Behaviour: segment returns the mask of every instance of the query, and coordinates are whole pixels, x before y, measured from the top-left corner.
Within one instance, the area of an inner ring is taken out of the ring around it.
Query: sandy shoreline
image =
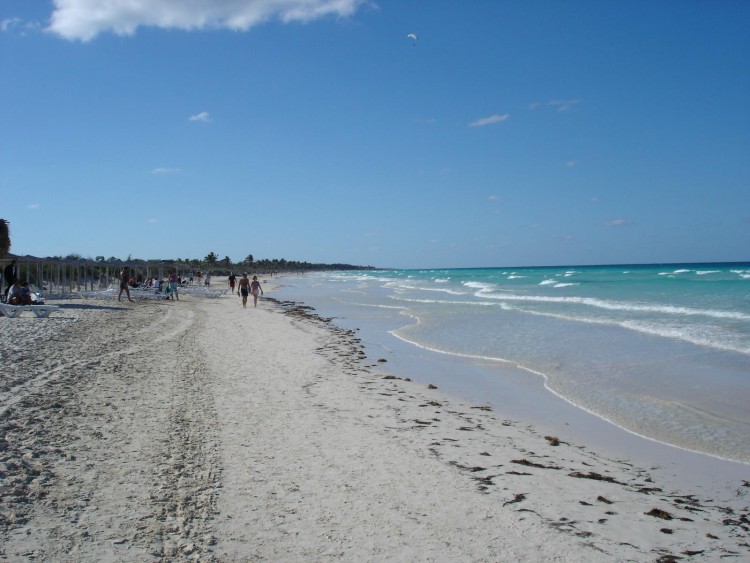
[[[65,301],[49,319],[0,319],[3,372],[0,399],[2,495],[2,557],[11,560],[98,561],[204,560],[209,561],[369,561],[626,560],[750,558],[749,487],[738,481],[734,498],[712,499],[665,487],[638,466],[599,455],[580,445],[554,441],[478,404],[465,403],[419,383],[388,377],[375,358],[367,358],[355,333],[336,328],[307,309],[263,299],[257,309],[242,310],[236,295],[213,299],[186,296],[179,302]]]

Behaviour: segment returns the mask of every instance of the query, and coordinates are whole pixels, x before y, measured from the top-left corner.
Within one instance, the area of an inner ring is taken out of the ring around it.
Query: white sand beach
[[[10,561],[390,561],[603,561],[750,560],[750,482],[727,483],[729,495],[709,498],[657,480],[649,469],[599,454],[585,444],[570,443],[564,435],[548,436],[479,404],[469,404],[427,386],[387,374],[387,365],[366,354],[356,332],[340,329],[308,308],[275,300],[270,290],[256,308],[243,309],[235,294],[213,299],[185,295],[178,301],[65,300],[48,319],[0,317],[0,423],[1,557]]]

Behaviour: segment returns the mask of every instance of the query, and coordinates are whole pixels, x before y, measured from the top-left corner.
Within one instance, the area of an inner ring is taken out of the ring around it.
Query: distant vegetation
[[[212,252],[202,259],[166,259],[148,260],[144,262],[155,263],[173,264],[180,268],[205,271],[220,275],[232,272],[276,273],[333,270],[369,270],[376,269],[372,266],[363,266],[340,263],[312,263],[281,259],[262,259],[256,260],[251,254],[239,262],[234,262],[227,255],[221,260],[216,253]],[[58,256],[50,258],[66,261],[78,261],[83,260],[112,263],[123,262],[130,262],[136,260],[132,256],[122,259],[115,257],[107,257],[85,258],[77,254],[70,254],[66,256]]]

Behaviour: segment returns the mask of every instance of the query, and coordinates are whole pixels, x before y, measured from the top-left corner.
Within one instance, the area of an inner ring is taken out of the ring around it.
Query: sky
[[[12,252],[20,255],[176,259],[202,258],[211,252],[239,262],[249,255],[262,258],[403,268],[491,267],[636,263],[750,261],[750,2],[727,0],[371,0],[0,0],[0,217],[10,221]]]

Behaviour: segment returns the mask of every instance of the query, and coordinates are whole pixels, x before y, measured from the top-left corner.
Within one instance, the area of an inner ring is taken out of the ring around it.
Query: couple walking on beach
[[[257,276],[253,276],[252,283],[248,278],[247,273],[243,273],[242,277],[239,281],[239,288],[238,295],[242,295],[242,300],[243,308],[246,308],[248,295],[252,293],[254,300],[254,305],[256,308],[259,294],[263,294],[260,283],[257,279]]]

